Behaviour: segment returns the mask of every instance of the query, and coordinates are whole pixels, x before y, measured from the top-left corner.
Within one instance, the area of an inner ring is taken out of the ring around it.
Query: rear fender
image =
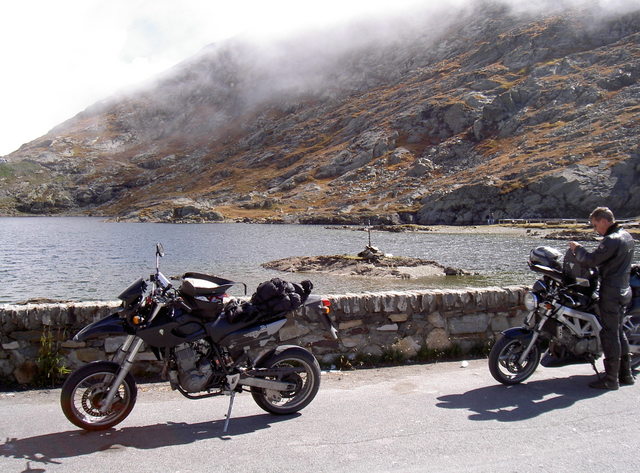
[[[309,309],[315,311],[323,326],[331,335],[331,336],[335,341],[339,338],[337,329],[333,325],[331,318],[329,316],[329,302],[324,300],[321,296],[315,295],[309,295],[306,302],[304,303],[305,309]]]
[[[288,350],[306,352],[304,353],[310,354],[309,351],[301,347],[294,345],[282,345],[268,351],[259,356],[255,361],[254,366],[257,367],[262,367],[265,363],[268,360],[272,357],[280,354]]]
[[[82,341],[102,336],[111,335],[125,335],[132,334],[132,331],[128,327],[124,319],[120,317],[120,312],[117,312],[104,318],[86,326],[74,336],[74,341]]]

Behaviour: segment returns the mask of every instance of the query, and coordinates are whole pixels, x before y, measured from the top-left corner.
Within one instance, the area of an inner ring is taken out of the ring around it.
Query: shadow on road
[[[18,439],[10,438],[0,445],[0,456],[24,459],[44,464],[60,464],[59,459],[79,456],[101,451],[130,448],[143,449],[153,449],[169,446],[188,444],[196,441],[215,438],[229,440],[236,436],[268,428],[275,423],[292,419],[301,415],[273,416],[266,413],[252,416],[231,418],[227,434],[223,433],[224,419],[193,424],[181,423],[171,423],[132,427],[126,427],[119,430],[112,429],[99,432],[88,432],[81,430],[68,431]]]
[[[551,411],[567,408],[578,401],[596,397],[605,393],[606,391],[593,389],[588,387],[588,382],[594,379],[593,375],[577,375],[566,378],[532,381],[522,384],[509,386],[501,385],[488,386],[476,389],[460,394],[445,395],[437,398],[440,402],[435,406],[450,409],[466,409],[476,413],[469,416],[470,420],[484,421],[493,420],[504,422],[513,422],[532,418]]]

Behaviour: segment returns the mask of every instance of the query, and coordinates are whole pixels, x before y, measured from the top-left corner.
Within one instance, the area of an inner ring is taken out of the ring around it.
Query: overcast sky
[[[418,4],[465,4],[472,0],[144,0],[3,0],[0,4],[0,105],[0,156],[13,152],[23,143],[33,140],[92,104],[117,92],[147,80],[199,51],[204,45],[242,33],[250,33],[262,39],[288,34],[297,29],[308,29],[367,15],[374,15]],[[610,4],[627,5],[640,0],[594,0]],[[532,4],[531,0],[508,0],[513,3]],[[583,0],[556,0],[570,2]]]

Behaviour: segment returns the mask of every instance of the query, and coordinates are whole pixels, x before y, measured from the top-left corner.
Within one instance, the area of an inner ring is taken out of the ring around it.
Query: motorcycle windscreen
[[[134,302],[143,295],[146,288],[146,282],[141,278],[133,283],[118,296],[118,299],[124,301],[126,305],[128,305]]]

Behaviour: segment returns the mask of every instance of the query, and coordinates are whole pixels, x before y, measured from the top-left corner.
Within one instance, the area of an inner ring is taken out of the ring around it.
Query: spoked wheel
[[[623,322],[623,328],[629,343],[633,350],[637,350],[640,349],[640,316],[626,316]],[[632,352],[631,355],[631,368],[636,369],[640,368],[640,353]]]
[[[320,383],[320,368],[314,356],[305,350],[299,348],[295,349],[288,349],[279,354],[272,357],[259,365],[263,368],[274,369],[282,368],[283,375],[275,377],[267,377],[266,379],[281,381],[296,385],[292,391],[278,391],[254,387],[250,388],[252,396],[256,403],[264,410],[273,414],[282,415],[294,413],[306,407],[314,398],[318,391]]]
[[[541,355],[537,345],[533,346],[523,364],[520,364],[518,360],[528,345],[528,341],[524,341],[520,339],[503,337],[496,342],[491,351],[489,357],[489,368],[492,375],[496,380],[503,384],[510,385],[517,384],[525,380],[531,376],[539,364]]]
[[[67,419],[75,425],[86,430],[94,431],[107,429],[119,423],[126,418],[136,404],[137,388],[133,378],[129,373],[118,388],[113,404],[107,412],[101,412],[100,408],[119,369],[119,365],[109,362],[95,362],[82,367],[71,374],[62,387],[61,398],[61,407]]]

